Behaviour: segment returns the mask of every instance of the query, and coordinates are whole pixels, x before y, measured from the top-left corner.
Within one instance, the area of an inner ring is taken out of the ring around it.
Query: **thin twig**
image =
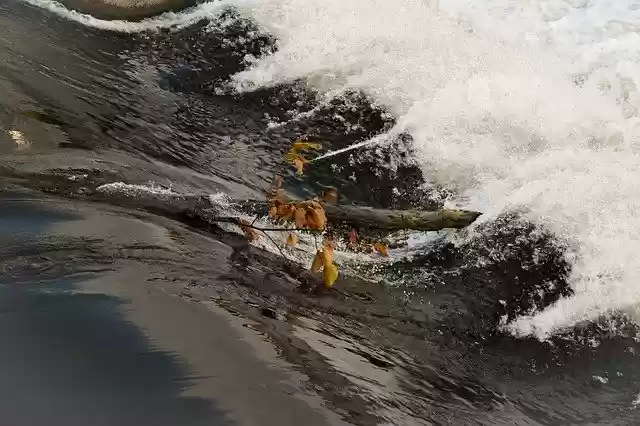
[[[262,232],[278,249],[282,256],[283,257],[286,259],[288,259],[280,247],[268,233],[264,231],[262,231]]]
[[[234,224],[240,226],[246,226],[259,231],[266,232],[264,231],[276,232],[299,231],[313,231],[312,229],[302,228],[264,228],[256,226],[252,224],[242,223],[240,219],[236,217],[209,217],[208,220],[212,222],[218,222],[229,223]]]

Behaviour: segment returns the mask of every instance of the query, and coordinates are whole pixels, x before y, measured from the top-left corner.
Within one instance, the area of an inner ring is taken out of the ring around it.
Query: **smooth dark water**
[[[382,270],[383,282],[371,284],[352,277],[339,281],[339,291],[318,295],[299,290],[311,279],[304,269],[248,245],[242,237],[194,219],[147,207],[168,202],[158,194],[105,197],[96,188],[114,182],[162,185],[182,194],[228,193],[237,198],[261,198],[275,172],[284,173],[285,185],[298,195],[313,193],[322,185],[337,186],[344,202],[388,207],[431,206],[435,203],[419,186],[421,173],[407,162],[394,173],[377,166],[378,158],[361,155],[356,169],[342,156],[313,168],[305,180],[282,166],[282,153],[303,133],[324,142],[324,150],[341,148],[381,132],[394,120],[356,93],[348,106],[337,102],[308,117],[275,127],[268,125],[317,106],[303,83],[240,95],[223,90],[229,76],[245,67],[243,56],[276,49],[276,41],[266,34],[245,37],[253,25],[226,11],[231,25],[209,28],[208,20],[181,30],[128,34],[104,31],[78,24],[15,0],[0,4],[0,149],[3,192],[0,201],[0,340],[0,420],[3,424],[130,425],[271,424],[634,425],[640,422],[634,403],[640,391],[635,326],[626,319],[582,325],[547,342],[515,338],[496,331],[500,322],[572,294],[565,281],[568,270],[551,235],[524,241],[517,236],[534,233],[529,227],[488,230],[485,244],[457,247],[442,245],[413,259]],[[503,260],[481,267],[473,261],[485,256],[487,247],[506,253]]]

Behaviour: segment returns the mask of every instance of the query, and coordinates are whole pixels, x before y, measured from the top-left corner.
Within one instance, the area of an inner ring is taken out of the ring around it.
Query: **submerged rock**
[[[66,6],[79,12],[89,14],[97,18],[111,20],[139,20],[166,12],[171,11],[178,11],[196,4],[196,0],[61,0]]]

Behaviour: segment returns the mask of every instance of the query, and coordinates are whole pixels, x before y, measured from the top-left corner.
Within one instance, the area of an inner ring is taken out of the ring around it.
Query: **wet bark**
[[[368,207],[348,205],[336,205],[326,204],[324,207],[328,222],[337,226],[364,229],[390,231],[406,230],[427,231],[435,231],[449,228],[456,229],[467,227],[477,219],[481,213],[472,211],[444,209],[435,211],[413,210],[394,210],[376,209]],[[235,202],[239,209],[253,214],[266,216],[270,205],[265,201],[248,200]]]

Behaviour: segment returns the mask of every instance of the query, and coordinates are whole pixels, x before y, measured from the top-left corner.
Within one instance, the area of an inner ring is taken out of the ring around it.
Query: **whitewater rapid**
[[[566,255],[573,267],[570,279],[575,295],[539,312],[520,318],[506,327],[515,334],[545,337],[562,328],[617,310],[631,310],[640,299],[640,182],[640,143],[638,79],[640,75],[640,10],[632,0],[556,0],[517,3],[505,0],[452,0],[439,4],[416,0],[321,0],[235,0],[205,3],[181,13],[164,15],[137,23],[101,20],[69,11],[53,0],[23,0],[87,25],[110,30],[131,32],[180,27],[214,16],[224,7],[233,6],[278,39],[278,50],[232,78],[235,90],[242,91],[304,79],[328,100],[353,89],[362,91],[397,116],[397,126],[374,143],[382,143],[405,131],[413,135],[416,159],[428,180],[450,188],[457,194],[449,203],[483,211],[485,221],[517,208],[524,217],[553,232],[569,249]]]

